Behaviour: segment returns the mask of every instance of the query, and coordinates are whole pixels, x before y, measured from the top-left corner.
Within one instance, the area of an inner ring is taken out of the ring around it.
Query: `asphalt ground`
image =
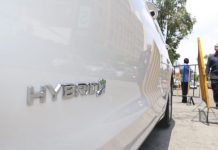
[[[205,103],[199,98],[193,98],[195,105],[191,104],[187,105],[188,104],[181,103],[181,96],[173,96],[173,118],[172,123],[170,127],[166,129],[155,127],[153,131],[141,146],[140,150],[218,150],[218,109],[211,109],[209,115],[209,124],[206,123],[206,118],[204,114],[207,110],[205,107]],[[211,105],[214,106],[214,104],[211,90],[209,90],[209,96],[211,101]],[[202,110],[199,114],[199,109]],[[195,92],[200,90],[197,89]],[[179,95],[178,90],[177,93]]]

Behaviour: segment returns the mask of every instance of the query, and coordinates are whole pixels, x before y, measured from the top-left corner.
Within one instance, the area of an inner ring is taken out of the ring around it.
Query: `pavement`
[[[142,145],[139,150],[218,150],[218,109],[211,109],[209,115],[209,124],[206,123],[206,119],[203,112],[206,112],[205,103],[199,98],[193,98],[195,105],[188,105],[181,102],[181,97],[177,96],[173,96],[173,119],[172,123],[170,127],[166,129],[156,127]],[[212,105],[214,105],[212,97],[212,92],[213,91],[209,90],[209,94],[211,101]],[[199,109],[204,110],[199,113]]]

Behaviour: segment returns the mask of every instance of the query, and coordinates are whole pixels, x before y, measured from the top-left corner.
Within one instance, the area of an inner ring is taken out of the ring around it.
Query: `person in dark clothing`
[[[190,70],[189,72],[189,67],[188,62],[189,64],[189,59],[187,58],[184,59],[184,64],[180,66],[180,74],[181,74],[180,78],[182,90],[182,103],[187,103],[188,86],[189,85],[188,83],[190,79],[189,76]]]
[[[216,44],[215,47],[214,46],[216,52],[208,57],[208,59],[206,67],[206,74],[208,78],[209,75],[210,74],[211,85],[213,92],[213,96],[215,104],[216,102],[216,107],[218,107],[218,44]]]

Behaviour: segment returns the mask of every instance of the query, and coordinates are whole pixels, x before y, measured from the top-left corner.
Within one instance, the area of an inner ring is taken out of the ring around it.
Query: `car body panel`
[[[160,34],[144,3],[140,0],[103,0],[99,1],[91,0],[64,0],[60,1],[40,0],[35,1],[21,0],[2,1],[0,7],[0,27],[1,33],[0,37],[1,75],[0,81],[3,86],[0,87],[0,117],[1,121],[0,128],[0,149],[14,150],[21,149],[46,149],[94,149],[114,147],[131,149],[140,145],[140,141],[148,135],[163,114],[165,109],[170,85],[170,80],[172,68],[168,56],[163,39]],[[54,87],[58,84],[70,84],[96,82],[104,78],[107,82],[105,93],[98,97],[94,95],[79,96],[64,100],[61,94],[63,90],[57,95],[57,100],[53,101],[50,92],[46,91],[46,102],[42,103],[36,98],[31,106],[27,106],[27,88],[33,86],[36,93],[40,91],[40,86],[49,85]]]

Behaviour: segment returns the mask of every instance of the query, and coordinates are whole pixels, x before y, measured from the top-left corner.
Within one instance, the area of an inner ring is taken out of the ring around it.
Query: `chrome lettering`
[[[96,91],[96,96],[99,96],[105,93],[106,84],[106,80],[102,79],[101,81],[100,79],[98,86],[99,84],[98,91]]]
[[[80,92],[80,95],[85,96],[83,95],[88,95],[89,93],[89,84],[83,83],[78,84],[78,88],[77,86],[78,90],[79,94]]]
[[[91,95],[95,94],[98,89],[99,85],[98,87],[98,83],[89,83],[89,95]]]
[[[106,84],[106,80],[103,79],[98,82],[88,83],[70,84],[59,84],[54,88],[50,85],[41,86],[39,92],[35,92],[33,87],[27,87],[27,105],[33,105],[33,103],[35,99],[39,99],[40,101],[40,103],[44,103],[46,100],[46,89],[48,90],[51,96],[51,99],[56,102],[58,94],[62,88],[62,98],[65,99],[69,99],[74,97],[78,97],[79,95],[83,96],[90,95],[94,95],[95,93],[96,97],[97,97],[105,93]]]
[[[46,100],[46,89],[43,85],[41,88],[40,86],[40,90],[39,92],[35,92],[33,87],[28,87],[27,90],[27,105],[32,105],[34,101],[34,100],[38,98],[40,101],[40,103],[44,103]]]
[[[59,84],[58,84],[55,89],[50,85],[46,85],[46,87],[49,91],[52,96],[52,100],[54,101],[57,100],[57,96],[60,90],[61,90],[61,86],[63,85]]]
[[[73,84],[68,84],[70,85],[62,85],[63,89],[63,98],[66,99],[74,97],[76,97],[80,94],[78,94],[77,85]]]

